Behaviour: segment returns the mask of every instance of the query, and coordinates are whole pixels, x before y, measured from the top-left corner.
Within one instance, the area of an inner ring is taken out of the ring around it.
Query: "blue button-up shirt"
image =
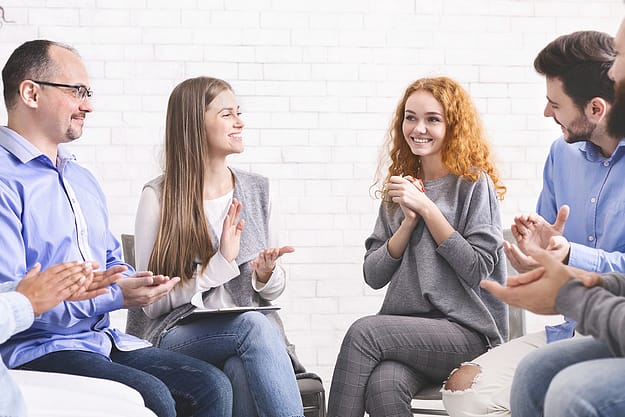
[[[90,172],[74,162],[75,158],[59,146],[56,164],[24,138],[6,127],[0,127],[0,236],[0,246],[3,250],[0,260],[0,283],[19,279],[38,261],[44,269],[60,262],[82,260],[98,262],[102,269],[124,264],[121,260],[120,244],[109,231],[108,214],[104,196],[95,178]],[[29,329],[14,336],[0,347],[0,355],[9,368],[13,368],[51,352],[62,350],[80,350],[93,352],[108,356],[114,343],[120,350],[129,350],[150,345],[149,343],[111,328],[108,312],[123,308],[123,293],[116,284],[109,286],[109,293],[86,301],[61,303],[49,311],[37,317]]]
[[[14,334],[28,328],[33,323],[33,312],[32,307],[28,299],[23,295],[14,291],[17,282],[7,282],[0,285],[0,343],[2,343]],[[0,386],[2,390],[2,395],[0,395],[0,416],[7,417],[23,417],[27,414],[23,399],[18,388],[10,376],[7,369],[1,361],[0,363]]]
[[[580,142],[568,145],[561,137],[552,144],[543,172],[543,187],[537,205],[537,212],[552,224],[555,220],[558,208],[565,204],[570,206],[571,210],[563,234],[571,244],[570,254],[568,264],[574,267],[595,272],[625,272],[625,220],[625,188],[622,183],[625,178],[625,162],[620,162],[625,154],[625,140],[621,140],[611,157],[602,156],[598,147],[590,142]],[[547,339],[551,341],[572,336],[575,323],[571,319],[561,325],[547,327]]]

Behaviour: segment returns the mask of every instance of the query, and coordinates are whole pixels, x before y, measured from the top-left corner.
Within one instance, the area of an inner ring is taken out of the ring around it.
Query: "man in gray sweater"
[[[524,308],[538,314],[562,314],[577,320],[577,331],[588,336],[560,341],[540,348],[525,357],[516,370],[511,393],[511,408],[513,416],[625,416],[625,345],[625,274],[613,273],[598,274],[584,271],[564,265],[548,252],[539,248],[532,248],[531,254],[543,267],[514,277],[510,277],[505,287],[495,282],[482,281],[481,286],[509,304]],[[625,136],[625,123],[622,116],[625,112],[625,19],[615,38],[617,57],[610,71],[610,77],[616,81],[616,100],[609,115],[608,128],[611,135],[619,137]]]

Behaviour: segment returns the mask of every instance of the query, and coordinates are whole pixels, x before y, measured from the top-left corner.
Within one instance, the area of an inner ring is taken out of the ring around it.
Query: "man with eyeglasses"
[[[35,40],[23,44],[11,54],[2,72],[5,102],[8,114],[8,125],[0,128],[0,244],[3,250],[0,256],[0,283],[19,281],[38,261],[45,270],[51,265],[68,261],[95,261],[104,268],[93,273],[100,280],[122,272],[124,277],[108,287],[108,293],[87,301],[65,301],[36,317],[32,327],[13,336],[0,347],[1,358],[9,368],[73,374],[118,381],[139,391],[148,407],[159,416],[228,416],[231,412],[232,393],[227,377],[218,369],[207,363],[181,354],[153,347],[147,342],[110,327],[109,312],[122,308],[145,306],[166,294],[180,280],[144,272],[136,273],[121,261],[120,245],[108,229],[108,213],[103,193],[91,173],[79,166],[63,146],[81,136],[85,118],[93,109],[89,99],[92,95],[85,66],[75,50],[68,46],[45,40]]]

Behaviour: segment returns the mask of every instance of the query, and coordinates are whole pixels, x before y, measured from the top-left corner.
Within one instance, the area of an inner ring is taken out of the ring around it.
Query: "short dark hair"
[[[579,31],[558,37],[541,50],[534,61],[534,67],[537,72],[549,78],[557,78],[562,81],[565,93],[570,96],[576,105],[582,108],[594,97],[601,97],[610,103],[614,103],[614,82],[608,77],[608,72],[614,61],[616,54],[613,37],[606,33],[595,31]]]
[[[53,75],[56,65],[49,53],[50,47],[54,45],[71,51],[78,54],[72,47],[63,44],[48,40],[33,40],[24,43],[14,50],[5,65],[2,72],[4,102],[8,111],[15,105],[19,90],[19,86],[22,81],[30,79],[39,80],[45,80],[49,78]]]

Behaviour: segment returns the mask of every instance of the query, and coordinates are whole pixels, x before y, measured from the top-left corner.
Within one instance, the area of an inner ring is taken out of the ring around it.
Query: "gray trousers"
[[[429,318],[404,316],[376,315],[361,318],[352,325],[345,335],[336,363],[328,401],[328,417],[363,417],[365,409],[372,417],[389,417],[393,416],[410,417],[410,405],[413,395],[426,385],[443,382],[452,370],[463,362],[471,360],[486,351],[486,341],[481,334],[445,318]]]

